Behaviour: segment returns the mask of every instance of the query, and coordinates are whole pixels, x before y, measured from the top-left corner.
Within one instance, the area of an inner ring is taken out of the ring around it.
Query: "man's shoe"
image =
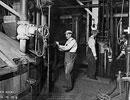
[[[68,88],[64,91],[69,92],[73,89],[72,88]]]

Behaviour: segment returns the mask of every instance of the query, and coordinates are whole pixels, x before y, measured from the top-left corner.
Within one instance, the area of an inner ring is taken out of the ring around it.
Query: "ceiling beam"
[[[59,7],[57,8],[63,9],[67,9],[80,8],[87,8],[94,7],[92,8],[96,7],[100,7],[104,5],[102,3],[100,4],[93,4],[85,5],[87,4],[83,5],[79,5],[69,6]],[[112,7],[121,7],[123,5],[121,4],[116,4]],[[124,7],[128,7],[128,6],[127,2],[125,5],[124,3]],[[104,6],[108,6],[110,5],[106,5]]]

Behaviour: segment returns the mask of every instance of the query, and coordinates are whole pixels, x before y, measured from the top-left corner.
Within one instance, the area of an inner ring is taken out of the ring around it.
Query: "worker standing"
[[[92,79],[97,80],[96,75],[96,64],[97,56],[95,44],[96,40],[95,42],[95,38],[97,35],[98,31],[97,30],[93,30],[91,31],[92,35],[89,37],[88,44],[88,48],[87,55],[88,69],[87,74],[88,78]]]
[[[65,58],[64,62],[65,72],[65,76],[67,81],[67,85],[66,86],[62,86],[66,88],[66,90],[64,91],[68,92],[72,90],[73,86],[71,77],[71,73],[73,68],[73,66],[76,56],[77,44],[76,40],[72,37],[73,32],[70,30],[68,30],[65,32],[65,36],[67,40],[65,44],[66,45],[60,45],[59,42],[56,41],[56,43],[60,51],[65,51]]]

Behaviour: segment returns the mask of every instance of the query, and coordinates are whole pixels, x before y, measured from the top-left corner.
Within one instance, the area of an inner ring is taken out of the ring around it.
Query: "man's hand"
[[[59,42],[57,41],[55,41],[56,45],[60,46],[59,45]]]
[[[119,56],[115,59],[119,60],[120,58],[120,56]]]

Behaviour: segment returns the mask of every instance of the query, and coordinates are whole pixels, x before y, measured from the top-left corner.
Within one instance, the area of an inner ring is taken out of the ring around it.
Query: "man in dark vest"
[[[71,72],[73,68],[73,66],[76,56],[77,44],[76,40],[72,37],[72,33],[74,33],[70,30],[68,30],[65,32],[65,36],[67,40],[65,44],[66,45],[60,45],[59,42],[56,42],[57,45],[60,51],[65,51],[65,58],[64,63],[65,71],[65,75],[67,82],[67,86],[63,86],[67,89],[64,91],[68,92],[71,91],[73,87],[72,84],[71,76]]]
[[[96,64],[97,56],[95,44],[95,38],[98,32],[97,30],[92,30],[91,32],[92,34],[89,38],[88,42],[88,46],[87,57],[88,67],[87,76],[91,79],[95,79],[96,80],[97,79],[95,73],[96,75]]]

